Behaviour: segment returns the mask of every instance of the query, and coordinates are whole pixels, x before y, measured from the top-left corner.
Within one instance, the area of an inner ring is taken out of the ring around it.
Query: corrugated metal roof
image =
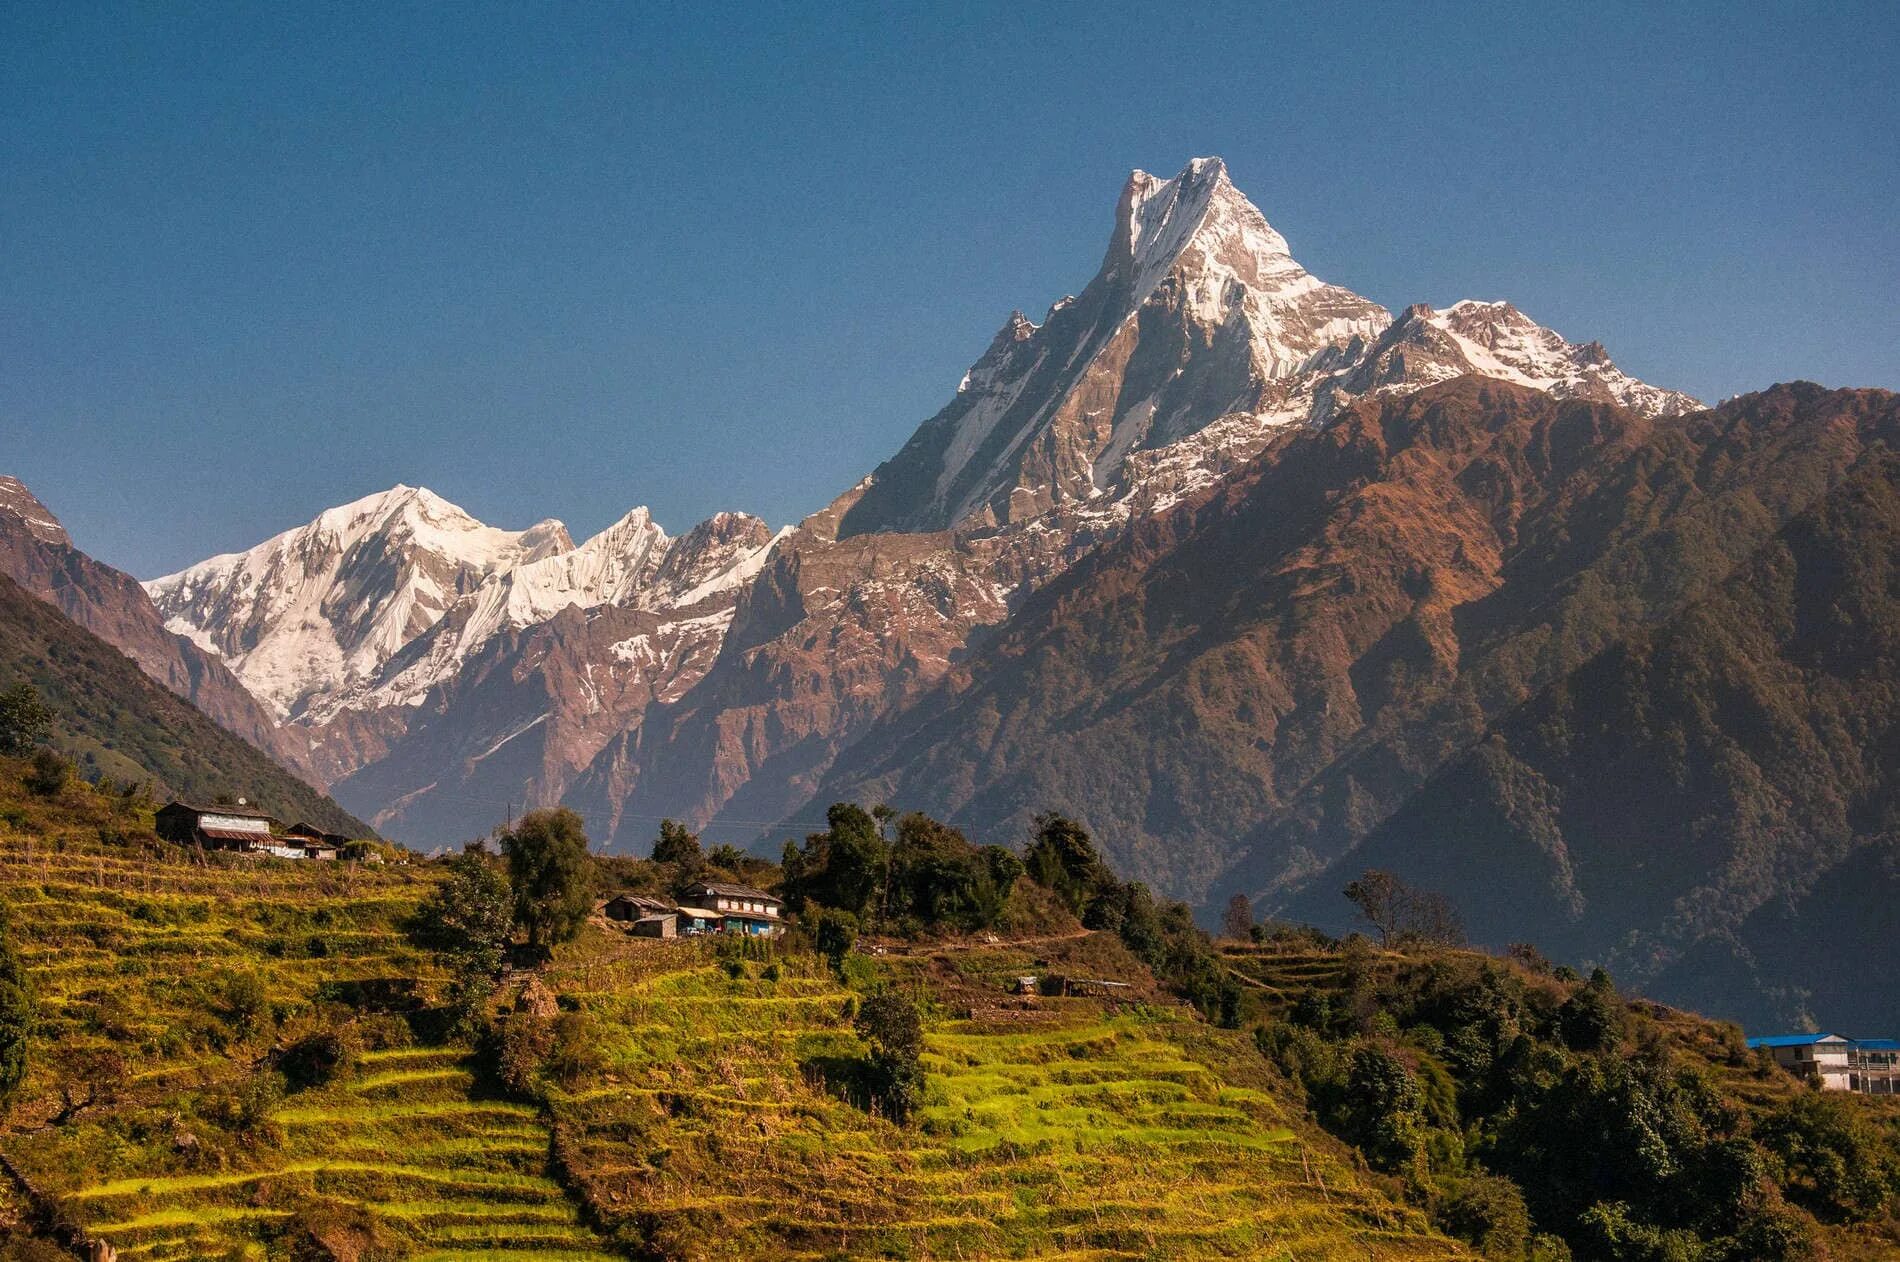
[[[1804,1046],[1826,1041],[1846,1041],[1843,1036],[1827,1033],[1802,1034],[1754,1037],[1746,1039],[1746,1045],[1751,1048],[1763,1047],[1768,1048]]]
[[[252,806],[232,804],[201,805],[174,799],[168,806],[182,807],[196,814],[219,814],[264,819],[272,819],[268,812]]]
[[[227,841],[260,842],[269,842],[273,839],[268,833],[201,826],[198,831],[208,838]]]
[[[701,882],[695,884],[691,889],[703,890],[714,895],[765,900],[776,903],[782,901],[777,896],[756,888],[733,884]]]

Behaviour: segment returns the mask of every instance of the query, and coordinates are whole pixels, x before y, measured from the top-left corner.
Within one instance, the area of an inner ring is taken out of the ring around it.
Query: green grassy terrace
[[[0,889],[38,1001],[31,1074],[8,1114],[0,1146],[57,1214],[132,1259],[261,1259],[291,1255],[292,1240],[347,1238],[362,1259],[1071,1258],[1437,1259],[1466,1256],[1292,1110],[1245,1033],[1219,1031],[1161,995],[1134,961],[1098,938],[878,958],[847,988],[817,956],[752,946],[634,941],[597,923],[559,951],[543,978],[561,1007],[590,1016],[599,1060],[583,1078],[512,1099],[487,1082],[472,1047],[430,1039],[428,1012],[444,979],[433,957],[410,944],[404,922],[438,877],[430,864],[367,866],[196,857],[152,839],[149,808],[74,785],[49,803],[0,775]],[[866,986],[907,987],[927,1005],[926,1094],[921,1115],[902,1128],[845,1097],[840,1070],[863,1052],[850,1022]],[[1008,998],[1009,977],[1048,968],[1136,982],[1126,1001]],[[346,1030],[355,1053],[333,1078],[299,1090],[273,1066],[284,1049],[321,1030]],[[0,1237],[24,1206],[11,1183],[0,1189]]]

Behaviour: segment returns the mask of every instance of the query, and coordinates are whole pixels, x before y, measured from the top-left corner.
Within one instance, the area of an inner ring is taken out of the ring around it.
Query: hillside
[[[29,592],[56,606],[72,621],[125,653],[151,678],[248,743],[270,754],[280,764],[314,784],[308,738],[303,732],[278,725],[217,655],[168,629],[143,587],[130,575],[102,563],[77,548],[54,514],[16,478],[0,475],[0,570]]]
[[[634,942],[596,922],[554,955],[540,998],[574,1026],[547,1076],[529,1097],[501,1088],[479,1047],[445,1038],[432,1006],[443,974],[406,940],[404,922],[440,875],[440,865],[370,867],[220,860],[199,864],[149,838],[149,817],[80,785],[52,804],[22,792],[10,761],[0,775],[0,883],[39,1009],[30,1074],[0,1144],[56,1219],[118,1246],[121,1257],[557,1258],[1138,1258],[1452,1259],[1468,1255],[1358,1170],[1344,1148],[1302,1119],[1243,1032],[1216,1029],[1165,997],[1121,949],[1096,938],[855,957],[849,985],[809,951]],[[869,990],[886,986],[924,997],[926,1091],[919,1117],[900,1127],[829,1088],[826,1070],[863,1053],[850,1017]],[[1140,1001],[1010,999],[1003,984],[1025,968],[1128,979]],[[341,1030],[340,1061],[283,1055]]]
[[[1859,966],[1887,955],[1882,924],[1900,898],[1900,454],[1885,450],[1773,535],[1721,586],[1654,631],[1620,642],[1546,690],[1430,783],[1356,850],[1350,860],[1458,894],[1480,941],[1508,941],[1538,924],[1540,944],[1556,954],[1601,958],[1661,999],[1711,1005],[1757,1024],[1828,1024],[1859,1030],[1900,1029],[1900,994],[1867,982]],[[1826,954],[1801,945],[1818,914],[1828,917]]]
[[[152,838],[149,806],[75,782],[51,799],[23,788],[24,763],[0,758],[0,887],[8,912],[0,981],[18,958],[35,1005],[24,1084],[8,1100],[0,1142],[0,1257],[47,1237],[109,1240],[127,1258],[681,1259],[1291,1258],[1309,1262],[1487,1257],[1518,1262],[1834,1262],[1900,1258],[1900,1103],[1809,1093],[1726,1026],[1619,994],[1519,948],[1509,959],[1406,941],[1389,948],[1284,929],[1188,951],[1213,961],[1237,999],[1211,1023],[1158,979],[1184,976],[1170,946],[1150,973],[1134,944],[1177,918],[1085,856],[1051,887],[1022,881],[993,933],[883,937],[827,959],[803,938],[640,940],[595,915],[538,966],[508,970],[469,1028],[455,1024],[452,958],[418,946],[418,908],[467,864],[322,864],[193,855]],[[886,1110],[869,1073],[888,1036],[862,1020],[880,1002],[915,1013],[920,1086],[906,1116]],[[593,890],[665,887],[664,865],[621,859],[589,864]],[[1048,900],[1075,896],[1108,929],[1083,929]]]
[[[819,798],[909,801],[982,837],[1009,836],[1046,803],[1086,819],[1120,868],[1212,907],[1236,890],[1303,919],[1337,923],[1336,891],[1365,865],[1411,872],[1453,894],[1484,941],[1546,940],[1579,958],[1609,959],[1643,983],[1784,899],[1826,889],[1829,872],[1892,830],[1890,652],[1884,581],[1893,563],[1889,510],[1900,401],[1888,393],[1787,386],[1668,421],[1470,377],[1348,411],[1327,428],[1286,434],[1227,486],[1128,532],[1047,586],[915,704],[883,720],[832,769]],[[1680,670],[1672,684],[1612,665],[1718,590],[1734,609],[1701,619],[1709,628],[1748,618],[1758,633],[1729,645],[1720,664]],[[1728,1015],[1788,1021],[1799,1012],[1770,992],[1814,981],[1741,967],[1715,984],[1684,969],[1672,994]],[[1499,743],[1532,747],[1537,771],[1570,806],[1551,828],[1519,809],[1524,783],[1501,796],[1454,770]],[[1766,777],[1814,808],[1761,805],[1760,828],[1743,828],[1764,777],[1729,762],[1731,747],[1778,763]],[[1573,677],[1576,739],[1534,739],[1547,711],[1525,704]],[[1881,958],[1881,934],[1831,945],[1850,973]],[[1772,698],[1744,702],[1730,681],[1768,686]],[[1645,729],[1686,749],[1620,743]],[[1822,1020],[1877,1020],[1888,1010],[1863,1006]],[[1696,883],[1705,865],[1735,872],[1704,891]],[[1616,854],[1658,860],[1640,881]],[[1495,824],[1472,804],[1490,799],[1508,819]]]
[[[211,802],[220,794],[240,795],[289,823],[301,820],[326,829],[364,837],[374,835],[365,824],[146,676],[132,660],[0,574],[0,688],[23,682],[34,685],[55,715],[52,744],[73,759],[87,778],[103,777],[127,785],[150,785],[155,793]]]
[[[1604,973],[1585,980],[1524,947],[1507,959],[1414,941],[1390,949],[1283,929],[1252,945],[1228,944],[1227,959],[1249,981],[1262,1018],[1255,1037],[1264,1055],[1301,1089],[1313,1114],[1433,1208],[1435,1218],[1481,1242],[1490,1256],[1516,1258],[1529,1231],[1559,1234],[1580,1259],[1897,1259],[1900,1246],[1900,1101],[1810,1090],[1744,1042],[1742,1030],[1647,1001],[1627,1001]]]

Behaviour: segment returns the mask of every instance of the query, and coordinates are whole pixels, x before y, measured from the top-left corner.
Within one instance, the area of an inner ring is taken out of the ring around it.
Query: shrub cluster
[[[1361,939],[1344,947],[1341,985],[1302,992],[1281,1021],[1256,1029],[1260,1049],[1303,1090],[1314,1114],[1380,1169],[1403,1178],[1444,1228],[1478,1245],[1488,1257],[1518,1259],[1578,1258],[1613,1262],[1768,1262],[1819,1257],[1813,1224],[1796,1206],[1837,1221],[1866,1221],[1900,1208],[1900,1172],[1891,1143],[1855,1117],[1850,1103],[1803,1095],[1750,1128],[1746,1109],[1723,1094],[1704,1066],[1685,1060],[1632,1012],[1600,969],[1586,982],[1568,983],[1469,955],[1436,955],[1381,972]]]

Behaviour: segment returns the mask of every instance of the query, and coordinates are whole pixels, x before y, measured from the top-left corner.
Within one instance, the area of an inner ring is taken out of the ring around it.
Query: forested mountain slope
[[[889,720],[852,750],[818,796],[914,801],[984,836],[1006,833],[1046,802],[1086,818],[1121,866],[1211,905],[1238,889],[1263,905],[1332,918],[1335,889],[1368,860],[1351,849],[1538,695],[1619,645],[1647,635],[1735,579],[1744,589],[1785,580],[1756,556],[1802,515],[1840,495],[1837,555],[1864,529],[1862,594],[1822,616],[1834,636],[1826,663],[1879,694],[1887,633],[1872,616],[1888,545],[1878,506],[1890,492],[1900,402],[1887,393],[1785,386],[1685,418],[1649,419],[1611,404],[1572,401],[1469,377],[1395,400],[1356,406],[1325,430],[1293,432],[1271,445],[1248,474],[1107,546],[1051,585],[919,703]],[[1662,935],[1678,894],[1612,880],[1580,904],[1559,888],[1528,904],[1490,868],[1486,840],[1440,818],[1431,838],[1382,832],[1379,862],[1457,874],[1450,891],[1487,938],[1539,938],[1555,913],[1567,948],[1606,956],[1634,928]],[[1724,924],[1733,925],[1775,896],[1795,896],[1882,829],[1881,781],[1868,770],[1892,747],[1881,717],[1860,714],[1872,727],[1834,724],[1824,739],[1852,744],[1830,756],[1856,786],[1824,823],[1834,841],[1751,871]],[[1724,827],[1679,792],[1640,835],[1616,841],[1687,874],[1724,847]],[[1577,752],[1576,779],[1604,810],[1643,808]],[[1688,680],[1687,714],[1727,702],[1719,679]],[[1745,814],[1743,781],[1710,781],[1730,815]],[[1591,861],[1549,838],[1547,867]],[[1689,941],[1719,922],[1692,919],[1669,931]],[[1798,609],[1831,608],[1811,578]],[[1654,976],[1667,955],[1636,971]]]
[[[216,654],[169,629],[138,580],[81,552],[53,514],[16,478],[0,475],[0,574],[8,575],[30,593],[56,606],[71,620],[125,653],[159,684],[188,701],[213,720],[307,780],[314,780],[307,733],[279,726]]]
[[[83,773],[131,785],[148,784],[158,793],[208,802],[221,793],[244,797],[288,823],[300,821],[355,836],[373,836],[368,826],[146,676],[129,658],[0,574],[0,688],[30,682],[54,713],[52,745],[77,761]]]

